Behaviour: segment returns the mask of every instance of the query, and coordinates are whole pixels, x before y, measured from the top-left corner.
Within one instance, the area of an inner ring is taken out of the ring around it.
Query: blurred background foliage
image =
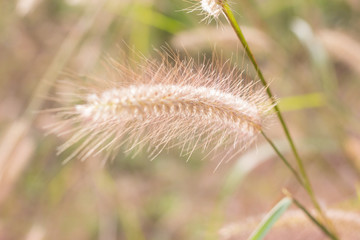
[[[105,56],[117,57],[122,50],[132,58],[140,58],[129,49],[135,49],[145,56],[157,56],[154,50],[166,45],[180,52],[195,56],[205,54],[210,56],[215,47],[225,57],[237,56],[233,60],[244,69],[249,78],[256,78],[234,34],[224,19],[207,24],[200,21],[204,18],[197,11],[189,13],[197,1],[169,0],[1,0],[0,8],[0,239],[26,239],[30,240],[53,239],[219,239],[219,228],[233,221],[239,221],[265,213],[283,197],[281,190],[285,186],[305,203],[309,203],[306,195],[262,138],[238,160],[225,163],[214,173],[217,161],[203,160],[201,153],[195,153],[188,162],[175,151],[166,152],[150,163],[145,152],[133,158],[120,152],[115,160],[104,165],[99,157],[82,162],[75,160],[63,165],[64,156],[56,156],[56,149],[65,139],[45,135],[44,126],[54,121],[52,114],[36,114],[41,110],[53,106],[46,98],[54,95],[53,82],[61,79],[64,72],[71,72],[81,76],[98,76],[105,71]],[[325,207],[359,211],[360,141],[360,96],[360,4],[359,0],[232,0],[231,4],[257,59],[274,91],[281,99],[279,103],[304,158],[317,195]],[[278,123],[275,119],[268,131],[286,155],[290,152]]]

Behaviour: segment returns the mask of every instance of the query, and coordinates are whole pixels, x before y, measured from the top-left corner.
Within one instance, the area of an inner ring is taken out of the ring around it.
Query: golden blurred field
[[[152,239],[156,240],[195,239],[222,239],[219,229],[233,222],[247,223],[248,219],[259,219],[283,197],[282,189],[287,188],[306,205],[310,206],[308,197],[268,144],[261,137],[239,158],[223,164],[215,171],[217,160],[203,159],[201,152],[195,152],[188,161],[176,150],[166,151],[150,162],[145,151],[133,158],[120,151],[114,160],[104,165],[100,156],[83,161],[73,160],[63,165],[66,154],[57,156],[56,148],[67,139],[46,133],[45,126],[53,123],[55,115],[41,111],[53,107],[52,97],[56,95],[55,82],[60,80],[68,73],[84,76],[101,76],[107,71],[106,58],[124,56],[135,59],[140,56],[129,50],[133,48],[146,57],[157,57],[155,49],[165,47],[196,57],[204,55],[211,57],[215,48],[225,58],[230,58],[243,68],[248,79],[257,79],[254,71],[235,35],[224,17],[207,25],[197,11],[189,12],[195,3],[181,0],[1,0],[0,5],[0,240],[85,239],[111,240],[116,239]],[[231,0],[230,3],[259,64],[275,93],[300,153],[303,157],[317,197],[325,209],[335,209],[354,213],[360,215],[360,0],[295,0],[291,1],[269,0]],[[275,119],[266,131],[289,159],[294,161],[279,122]],[[306,232],[303,228],[281,233],[277,239],[293,239],[295,232]],[[239,235],[238,239],[246,239],[256,225],[250,225]],[[360,230],[349,229],[355,238],[360,240]]]

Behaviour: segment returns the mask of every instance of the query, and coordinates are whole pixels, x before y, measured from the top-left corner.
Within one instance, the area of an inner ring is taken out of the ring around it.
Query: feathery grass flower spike
[[[146,60],[144,64],[138,64],[133,68],[115,61],[111,61],[113,79],[104,79],[96,80],[79,88],[80,83],[72,88],[77,91],[71,94],[66,90],[63,96],[73,96],[69,105],[54,110],[62,119],[52,131],[61,134],[68,132],[72,135],[68,141],[58,148],[60,153],[75,145],[76,149],[67,160],[76,157],[84,160],[89,157],[101,153],[113,155],[121,145],[128,151],[146,149],[149,153],[149,157],[153,158],[165,148],[179,147],[183,155],[190,156],[195,149],[202,149],[207,154],[226,153],[221,155],[221,160],[230,159],[252,143],[255,138],[264,126],[270,110],[273,106],[266,96],[265,88],[256,86],[252,83],[246,85],[241,78],[241,72],[227,63],[221,63],[214,61],[204,61],[198,65],[192,58],[182,60],[175,54],[162,54],[162,61]],[[65,102],[62,97],[60,103]]]

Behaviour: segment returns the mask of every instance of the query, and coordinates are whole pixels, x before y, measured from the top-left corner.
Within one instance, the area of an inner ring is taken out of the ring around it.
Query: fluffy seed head
[[[208,23],[213,19],[217,20],[223,11],[222,6],[222,5],[225,0],[184,0],[189,2],[195,6],[190,8],[186,9],[189,12],[193,12],[198,11],[202,14],[200,15],[205,15],[205,16],[202,21],[207,21]]]
[[[66,143],[59,147],[59,153],[76,144],[77,148],[68,159],[76,156],[82,159],[101,153],[114,154],[120,146],[124,146],[128,151],[135,149],[144,149],[148,151],[150,158],[155,157],[163,148],[180,147],[182,154],[190,156],[195,149],[203,149],[205,153],[221,152],[222,160],[229,159],[248,146],[262,129],[272,106],[267,99],[263,88],[256,87],[253,83],[245,84],[241,77],[241,72],[234,67],[214,61],[197,64],[193,59],[181,60],[176,54],[164,55],[162,61],[146,60],[145,64],[138,64],[135,69],[123,64],[113,61],[111,73],[113,79],[103,79],[91,81],[87,85],[79,82],[74,88],[75,92],[71,94],[67,91],[63,92],[64,96],[71,96],[70,105],[54,110],[62,119],[52,130],[58,134],[71,133],[71,137]],[[219,149],[226,149],[227,154],[223,154]],[[70,130],[65,131],[71,124]],[[61,104],[65,100],[60,98]]]
[[[218,2],[217,0],[201,0],[201,6],[203,11],[208,14],[212,16],[213,17],[218,18],[222,12],[222,7]]]

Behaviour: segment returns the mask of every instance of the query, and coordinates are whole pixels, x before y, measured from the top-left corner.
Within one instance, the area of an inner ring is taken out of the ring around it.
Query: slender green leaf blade
[[[287,209],[291,204],[292,202],[291,198],[286,197],[281,200],[263,219],[260,223],[259,225],[251,235],[248,240],[262,240],[270,230],[275,223]]]

